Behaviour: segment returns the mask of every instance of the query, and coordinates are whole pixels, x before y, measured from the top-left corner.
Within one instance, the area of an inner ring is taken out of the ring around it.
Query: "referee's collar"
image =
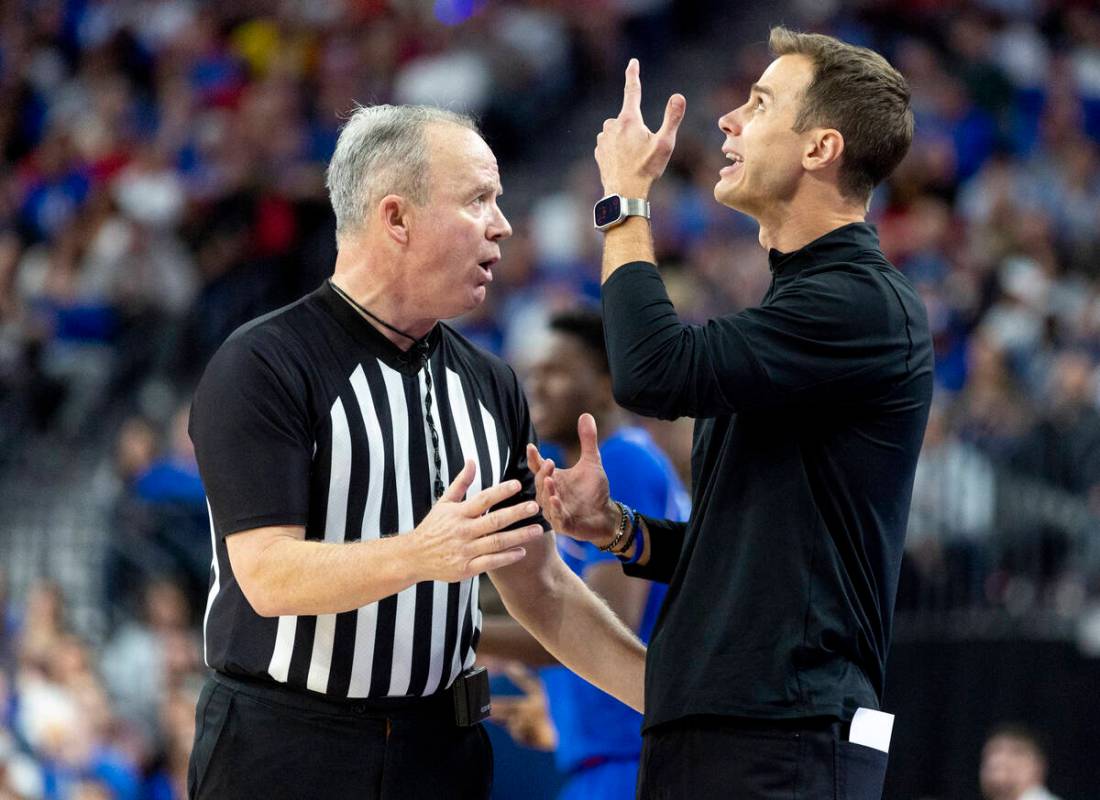
[[[441,338],[441,326],[437,322],[429,332],[406,351],[402,350],[366,319],[332,288],[327,279],[314,293],[323,305],[355,341],[370,350],[375,356],[394,369],[404,374],[415,375],[420,371],[435,351]]]

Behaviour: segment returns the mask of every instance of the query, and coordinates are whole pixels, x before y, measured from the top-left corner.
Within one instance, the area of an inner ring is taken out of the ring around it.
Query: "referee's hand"
[[[541,525],[533,524],[511,530],[507,528],[538,513],[540,507],[533,500],[493,509],[518,493],[522,487],[519,481],[512,480],[484,489],[468,499],[464,499],[475,477],[475,463],[468,459],[459,474],[415,530],[420,566],[433,581],[454,582],[516,563],[526,555],[525,545],[540,537],[543,532]]]

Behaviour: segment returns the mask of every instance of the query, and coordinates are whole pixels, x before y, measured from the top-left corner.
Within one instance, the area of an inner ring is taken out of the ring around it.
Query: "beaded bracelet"
[[[626,507],[617,501],[612,501],[618,506],[620,513],[620,520],[617,532],[613,538],[607,545],[597,547],[602,552],[610,552],[619,544],[626,533],[628,529],[628,523],[630,519]]]
[[[641,515],[634,512],[630,541],[627,546],[623,548],[623,554],[617,554],[621,562],[625,565],[636,564],[639,560],[645,548],[645,534],[641,522]],[[635,550],[633,555],[628,558],[624,555],[629,549],[630,543],[635,543]]]

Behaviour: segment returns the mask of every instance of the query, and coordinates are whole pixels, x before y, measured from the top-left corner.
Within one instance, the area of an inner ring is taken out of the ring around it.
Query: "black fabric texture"
[[[619,268],[603,286],[605,333],[617,400],[638,413],[664,418],[695,416],[692,513],[687,525],[650,522],[653,557],[647,565],[627,567],[628,574],[670,582],[670,589],[650,643],[646,676],[646,727],[700,713],[774,719],[822,716],[850,719],[858,706],[877,708],[883,692],[884,670],[914,473],[932,394],[932,352],[925,310],[914,287],[883,257],[873,226],[857,223],[835,230],[794,253],[770,253],[773,281],[761,305],[698,325],[681,323],[654,264],[634,263]]]

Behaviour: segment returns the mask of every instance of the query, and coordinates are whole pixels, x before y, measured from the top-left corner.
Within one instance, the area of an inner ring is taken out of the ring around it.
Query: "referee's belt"
[[[387,697],[377,698],[340,698],[292,689],[264,680],[230,675],[214,670],[211,675],[214,680],[230,689],[263,702],[301,711],[371,719],[381,719],[392,718],[429,721],[455,724],[455,710],[454,687],[428,696]]]

